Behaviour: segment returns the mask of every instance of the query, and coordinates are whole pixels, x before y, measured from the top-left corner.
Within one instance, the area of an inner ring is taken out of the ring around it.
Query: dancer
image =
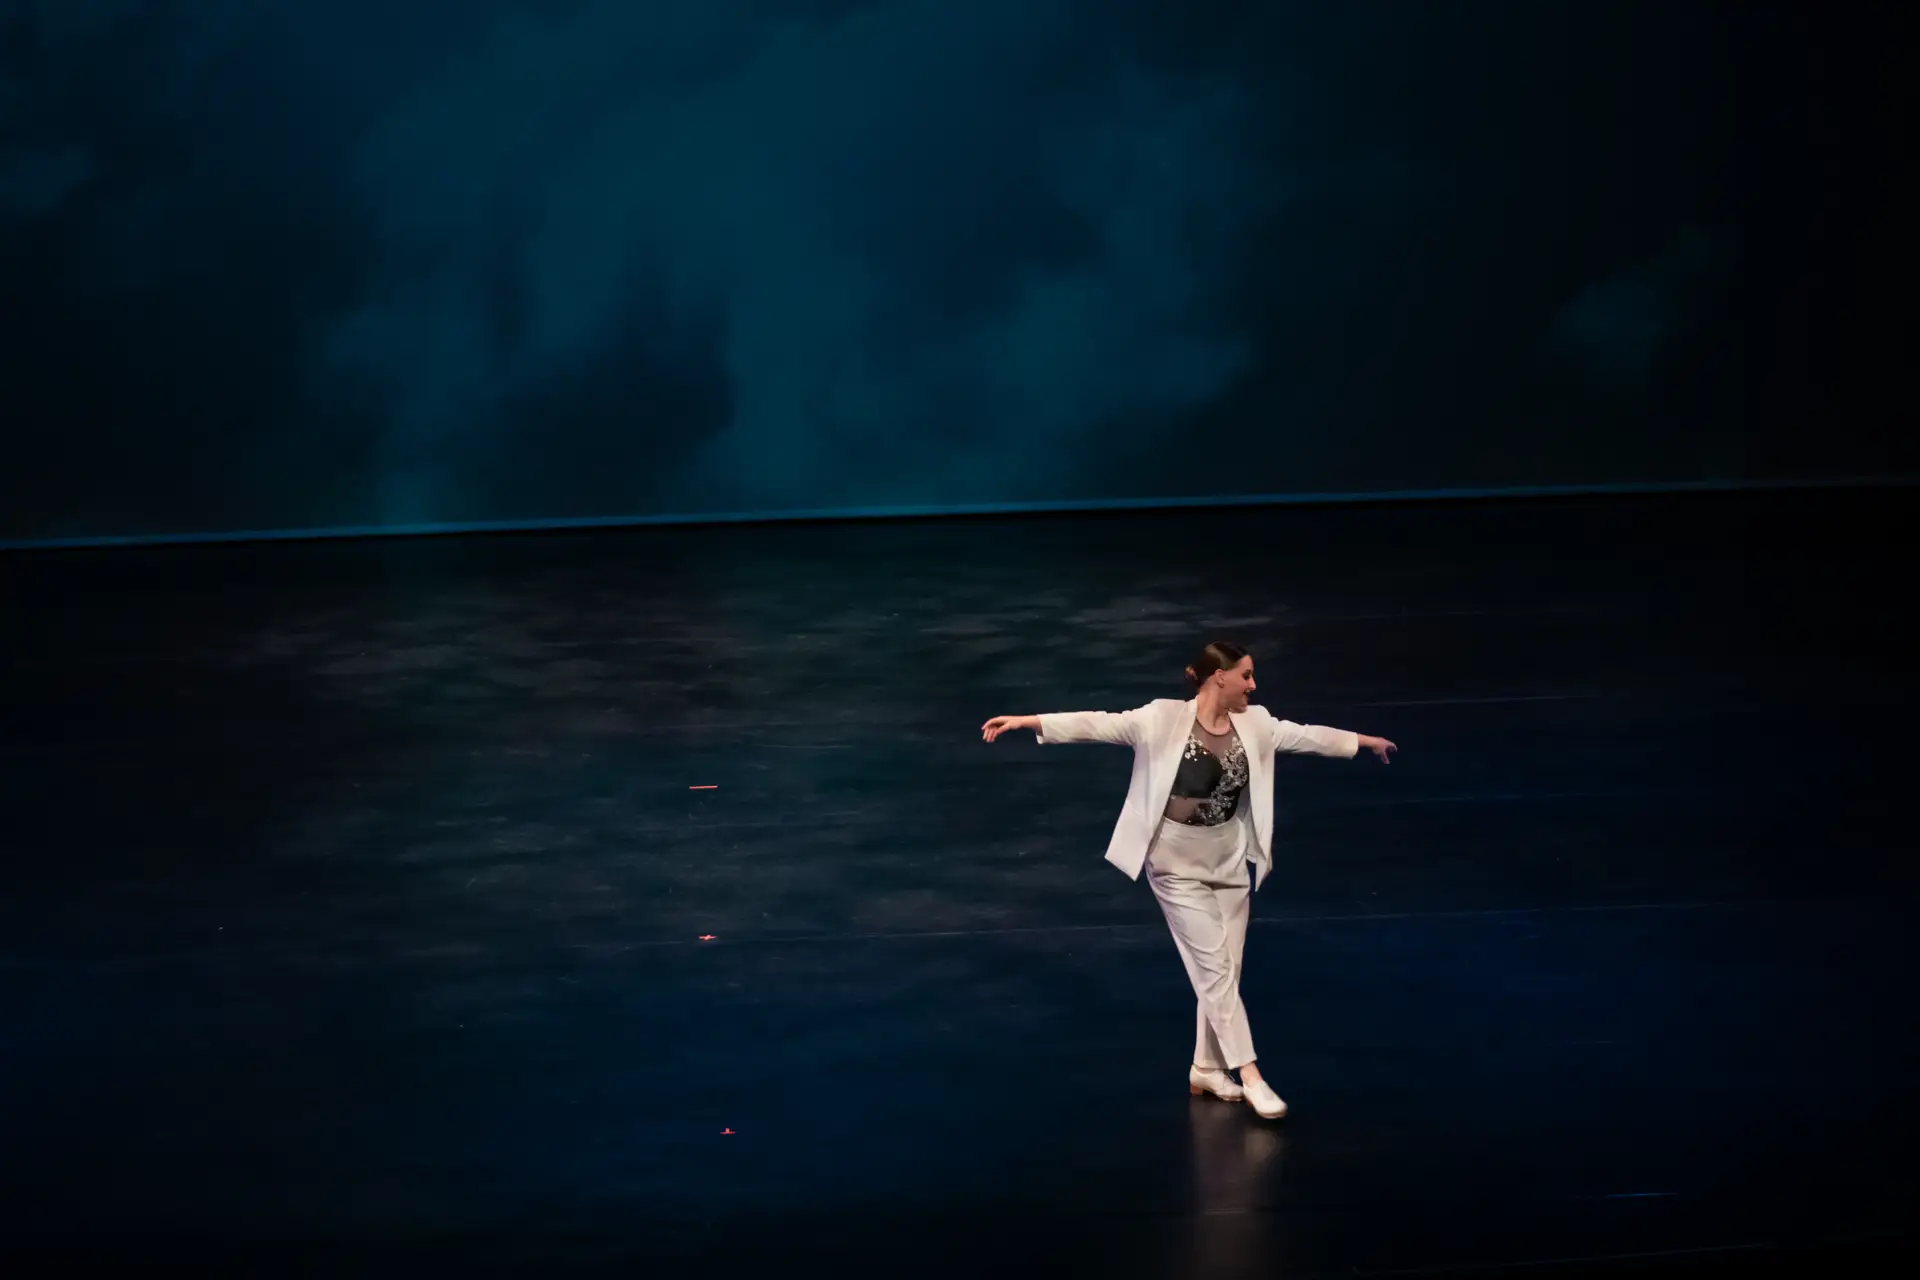
[[[1384,738],[1276,719],[1264,708],[1248,705],[1256,686],[1252,659],[1236,645],[1214,641],[1185,672],[1196,689],[1191,700],[1160,699],[1124,713],[1081,712],[993,717],[981,729],[987,743],[1010,730],[1030,729],[1040,743],[1104,742],[1134,749],[1131,786],[1105,857],[1134,880],[1145,868],[1199,1001],[1195,1053],[1189,1075],[1190,1093],[1247,1102],[1264,1118],[1277,1119],[1288,1109],[1260,1073],[1238,987],[1251,897],[1270,870],[1273,820],[1272,759],[1275,751],[1352,758],[1364,747],[1385,763],[1398,747]]]

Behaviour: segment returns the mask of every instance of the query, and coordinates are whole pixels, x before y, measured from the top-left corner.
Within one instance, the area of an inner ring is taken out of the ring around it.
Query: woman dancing
[[[1251,897],[1270,870],[1273,820],[1272,759],[1275,751],[1352,758],[1364,747],[1386,762],[1397,746],[1386,739],[1276,719],[1265,708],[1248,705],[1255,683],[1252,659],[1236,645],[1215,641],[1185,671],[1196,690],[1191,700],[1161,699],[1122,713],[1084,712],[993,717],[981,729],[987,743],[1010,730],[1031,729],[1040,743],[1102,742],[1130,747],[1135,751],[1130,789],[1105,857],[1135,880],[1144,866],[1199,1000],[1195,1053],[1189,1075],[1190,1092],[1247,1102],[1264,1118],[1277,1119],[1288,1109],[1260,1073],[1238,987]]]

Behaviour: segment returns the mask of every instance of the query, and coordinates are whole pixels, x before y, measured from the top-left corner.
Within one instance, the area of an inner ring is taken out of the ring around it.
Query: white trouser
[[[1164,820],[1146,866],[1150,886],[1159,902],[1198,999],[1196,1042],[1193,1064],[1204,1069],[1240,1068],[1257,1058],[1238,986],[1250,909],[1251,891],[1244,822],[1236,819],[1215,827],[1195,827]]]

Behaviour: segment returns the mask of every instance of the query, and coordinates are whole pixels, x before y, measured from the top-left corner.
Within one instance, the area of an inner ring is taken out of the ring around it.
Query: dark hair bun
[[[1215,673],[1235,667],[1247,655],[1244,649],[1226,642],[1217,641],[1206,645],[1196,662],[1186,668],[1186,675],[1195,686],[1201,685]]]

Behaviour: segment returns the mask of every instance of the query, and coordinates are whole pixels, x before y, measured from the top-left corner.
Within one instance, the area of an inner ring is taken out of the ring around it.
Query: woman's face
[[[1236,712],[1245,710],[1256,687],[1252,657],[1244,657],[1232,668],[1215,673],[1212,679],[1217,685],[1221,703],[1230,711]]]

